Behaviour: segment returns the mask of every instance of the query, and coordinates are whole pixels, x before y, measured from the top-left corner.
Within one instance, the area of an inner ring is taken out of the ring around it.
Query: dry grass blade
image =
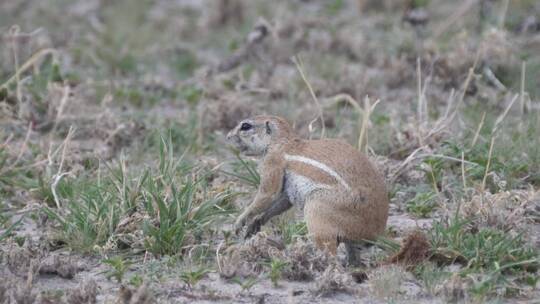
[[[417,111],[418,127],[420,127],[420,122],[426,121],[425,120],[424,114],[425,115],[423,102],[424,100],[424,96],[422,93],[422,88],[421,61],[419,57],[417,59],[417,66],[416,70],[417,74],[417,94],[418,102]]]
[[[499,17],[498,23],[498,27],[502,29],[504,28],[506,17],[510,0],[502,0],[503,3]]]
[[[478,1],[479,0],[470,0],[462,3],[453,14],[436,27],[433,34],[433,37],[436,38],[440,36],[447,31],[450,27],[452,25],[463,17],[463,15],[467,14],[471,9]]]
[[[453,161],[465,164],[476,166],[478,166],[478,164],[473,162],[457,158],[439,154],[421,154],[416,157],[416,159],[428,158],[426,157],[438,158]]]
[[[463,189],[466,189],[466,183],[465,168],[464,163],[465,165],[464,156],[464,151],[462,151],[461,154],[461,169],[462,177]]]
[[[364,108],[362,108],[354,98],[348,94],[342,93],[329,98],[325,101],[324,108],[327,108],[335,105],[340,102],[344,101],[353,107],[358,114],[358,118],[357,125],[359,134],[358,143],[358,149],[367,153],[368,147],[368,139],[367,135],[369,124],[371,114],[380,101],[378,98],[372,106],[368,96],[365,97],[364,102]]]
[[[7,169],[7,170],[11,170],[12,169],[18,164],[27,148],[28,140],[29,140],[32,129],[32,124],[29,124],[25,138],[22,144],[16,159],[15,160]],[[10,139],[9,137],[8,140]]]
[[[425,149],[427,147],[423,146],[422,146],[413,151],[400,165],[396,170],[395,170],[390,179],[389,184],[394,184],[397,178],[402,174],[404,170],[412,161],[416,159],[416,154]]]
[[[0,84],[0,88],[5,88],[7,89],[9,85],[20,77],[20,75],[33,66],[39,60],[48,55],[52,56],[54,61],[56,61],[56,56],[57,52],[55,49],[49,48],[48,48],[40,50],[33,55],[19,68],[14,72],[16,73],[1,85]]]
[[[526,66],[526,62],[522,60],[521,71],[520,91],[520,107],[521,115],[522,115],[526,112],[525,95],[525,84]]]
[[[17,25],[15,25],[10,28],[10,36],[14,37],[11,43],[13,55],[15,72],[19,70],[19,66],[18,45],[15,38],[18,34],[21,28]],[[21,87],[20,74],[15,73],[17,74],[15,78],[16,82],[16,93],[17,99],[20,103],[22,100],[22,94]]]
[[[359,136],[358,145],[359,150],[367,154],[368,150],[369,141],[368,134],[369,123],[371,114],[374,109],[380,101],[378,98],[372,106],[368,96],[366,95],[364,102],[364,107],[362,123]]]
[[[490,143],[490,147],[489,149],[487,162],[485,170],[484,175],[482,182],[482,193],[484,193],[486,184],[487,178],[489,171],[491,163],[493,148],[495,141],[496,137],[497,136],[493,135]]]
[[[54,175],[52,179],[53,181],[51,184],[51,191],[56,205],[59,210],[61,206],[59,197],[58,196],[56,191],[58,184],[64,176],[69,175],[70,175],[70,172],[62,172],[66,155],[67,148],[72,136],[73,136],[74,132],[74,128],[75,127],[71,126],[62,145],[63,146],[61,158],[57,174]]]
[[[471,147],[474,147],[480,135],[480,132],[483,126],[485,120],[486,114],[486,112],[483,112],[481,119],[474,136],[472,141],[471,143]]]
[[[68,172],[63,172],[65,173],[58,174],[54,176],[53,181],[51,184],[51,190],[56,207],[60,210],[61,206],[60,199],[57,193],[57,188],[58,184],[64,176],[71,174]]]
[[[338,103],[344,101],[346,102],[353,107],[358,114],[358,118],[357,125],[359,133],[360,134],[362,133],[362,129],[363,123],[362,123],[364,115],[364,109],[362,109],[356,100],[351,96],[347,94],[339,94],[335,96],[328,99],[328,100],[325,104],[325,108],[333,106]],[[358,143],[358,148],[360,149],[362,143],[359,136]]]
[[[498,131],[501,125],[511,108],[517,100],[519,95],[517,93],[512,99],[510,103],[505,110],[497,119],[494,125],[492,132],[493,135]]]
[[[319,112],[319,116],[310,122],[309,127],[310,133],[313,132],[313,123],[317,121],[317,119],[321,119],[321,138],[324,138],[326,129],[325,126],[323,109],[309,81],[308,81],[303,69],[303,64],[299,56],[297,56],[292,58],[293,63],[294,63],[298,70],[312,97],[314,101]],[[311,138],[311,133],[310,136]]]
[[[70,86],[68,85],[64,85],[63,88],[62,98],[61,99],[59,105],[57,109],[56,118],[55,118],[53,127],[51,132],[51,136],[54,134],[57,128],[58,124],[61,119],[66,105],[69,99],[70,93]]]

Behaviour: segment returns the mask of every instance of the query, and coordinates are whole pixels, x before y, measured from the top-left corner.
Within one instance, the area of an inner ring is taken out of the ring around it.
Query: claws
[[[246,232],[244,236],[244,239],[246,239],[259,232],[261,228],[262,224],[262,216],[257,216],[247,227]]]
[[[239,236],[241,233],[245,225],[245,223],[244,221],[240,221],[240,222],[235,223],[234,228],[234,232],[236,236]]]
[[[236,236],[241,236],[241,238],[245,240],[252,236],[253,235],[259,232],[263,223],[263,215],[259,215],[254,217],[252,221],[250,221],[250,223],[246,225],[247,219],[247,217],[242,217],[244,216],[239,217],[234,226],[234,231]],[[243,234],[242,232],[244,227],[246,227],[245,231]]]

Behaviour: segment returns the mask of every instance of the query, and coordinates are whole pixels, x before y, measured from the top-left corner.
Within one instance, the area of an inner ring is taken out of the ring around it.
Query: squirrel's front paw
[[[241,232],[244,226],[246,225],[247,217],[246,217],[242,215],[240,216],[239,216],[234,225],[234,231],[236,235],[240,235]]]
[[[255,217],[247,226],[246,232],[244,238],[246,239],[255,234],[259,232],[262,225],[262,215]]]

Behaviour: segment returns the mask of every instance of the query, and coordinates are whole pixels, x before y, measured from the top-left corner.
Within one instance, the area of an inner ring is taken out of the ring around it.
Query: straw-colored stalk
[[[311,95],[320,114],[310,122],[309,126],[310,138],[313,131],[314,131],[313,125],[319,118],[321,121],[321,138],[324,138],[326,130],[325,127],[324,116],[322,107],[313,89],[304,72],[303,64],[299,56],[292,57],[292,59],[298,70]]]
[[[329,107],[334,105],[340,102],[344,101],[351,105],[354,108],[358,115],[358,119],[357,124],[359,135],[357,145],[358,149],[367,153],[368,147],[368,132],[370,117],[371,114],[377,105],[380,101],[378,98],[372,106],[368,96],[365,97],[364,102],[364,108],[362,108],[356,100],[347,94],[339,94],[332,97],[325,103],[325,107]]]

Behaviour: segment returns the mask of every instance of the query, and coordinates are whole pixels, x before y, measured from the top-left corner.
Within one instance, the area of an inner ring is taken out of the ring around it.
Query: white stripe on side
[[[285,154],[284,157],[286,161],[295,161],[304,163],[310,165],[319,169],[323,171],[333,177],[348,190],[352,190],[351,189],[347,182],[336,172],[333,169],[326,165],[316,160],[302,156],[296,155],[291,155]]]

